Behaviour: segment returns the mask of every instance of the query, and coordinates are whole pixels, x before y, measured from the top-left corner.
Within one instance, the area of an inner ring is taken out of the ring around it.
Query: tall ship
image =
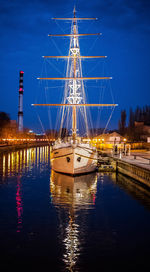
[[[87,103],[84,85],[84,81],[95,80],[110,80],[112,77],[84,77],[82,73],[82,59],[101,58],[106,58],[106,56],[83,56],[80,54],[79,37],[89,36],[94,35],[101,35],[101,33],[87,34],[82,34],[78,32],[78,22],[82,20],[85,21],[91,20],[95,20],[98,18],[82,18],[76,17],[76,9],[74,8],[72,18],[52,18],[55,20],[66,20],[71,21],[71,34],[50,34],[47,36],[54,37],[52,36],[61,37],[66,37],[70,38],[69,54],[65,56],[44,56],[44,58],[57,59],[67,59],[66,77],[41,77],[37,79],[42,80],[60,80],[65,81],[64,92],[62,103],[48,104],[33,104],[31,105],[36,106],[61,107],[60,128],[60,136],[64,121],[66,121],[71,132],[71,135],[62,141],[61,137],[58,137],[53,146],[51,152],[51,166],[54,171],[71,175],[73,176],[92,172],[96,170],[97,162],[97,153],[96,148],[91,145],[90,142],[83,142],[81,137],[79,135],[79,126],[83,122],[88,136],[88,128],[87,107],[114,107],[118,104],[89,104]]]

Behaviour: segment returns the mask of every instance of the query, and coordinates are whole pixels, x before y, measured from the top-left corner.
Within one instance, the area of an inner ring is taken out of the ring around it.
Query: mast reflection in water
[[[95,198],[97,186],[97,177],[95,173],[82,176],[74,177],[56,173],[52,170],[51,177],[50,186],[51,196],[52,202],[58,211],[59,220],[60,228],[60,244],[62,243],[64,247],[63,260],[66,265],[66,267],[69,271],[73,271],[73,269],[77,262],[78,256],[80,255],[80,251],[83,245],[82,245],[84,238],[84,232],[81,232],[83,228],[85,232],[85,225],[84,210],[87,214],[87,210],[92,208],[95,203]],[[82,208],[82,219],[79,213]]]
[[[29,269],[29,267],[34,267],[34,271],[40,268],[43,272],[48,267],[53,271],[62,272],[66,271],[75,272],[84,271],[88,272],[95,271],[98,264],[101,269],[109,271],[125,268],[127,272],[131,268],[139,268],[140,265],[142,271],[148,270],[149,266],[150,245],[150,237],[149,233],[150,225],[150,191],[124,176],[113,173],[102,173],[79,176],[74,178],[73,177],[51,172],[50,163],[50,150],[49,146],[45,146],[0,154],[0,207],[1,211],[0,222],[0,239],[1,271],[9,271],[16,267]]]

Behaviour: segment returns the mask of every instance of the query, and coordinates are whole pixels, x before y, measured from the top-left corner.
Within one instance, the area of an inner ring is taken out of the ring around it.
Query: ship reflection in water
[[[126,271],[130,270],[132,262],[137,269],[140,263],[143,272],[143,267],[149,268],[149,256],[150,252],[149,248],[150,240],[149,232],[150,226],[150,191],[136,183],[132,180],[119,174],[113,173],[96,173],[74,177],[61,174],[51,171],[50,164],[50,148],[46,146],[44,147],[30,148],[17,151],[0,154],[0,205],[1,209],[0,224],[0,234],[1,270],[8,270],[26,265],[27,269],[34,266],[34,270],[53,267],[53,271],[63,272],[64,271],[76,272],[83,271],[89,272],[99,265],[101,269],[111,271],[117,268],[122,269],[125,265]],[[110,263],[111,269],[107,269]]]
[[[94,207],[97,187],[97,176],[95,173],[74,177],[69,176],[52,171],[51,175],[50,184],[51,197],[53,205],[57,208],[60,222],[60,237],[63,248],[63,260],[66,265],[66,267],[69,271],[73,271],[73,269],[77,262],[78,257],[79,257],[82,246],[83,237],[84,233],[82,231],[82,226],[85,222],[84,214],[87,213],[88,209],[92,209]],[[82,210],[82,220],[80,220],[80,210]],[[84,226],[85,231],[85,224]]]

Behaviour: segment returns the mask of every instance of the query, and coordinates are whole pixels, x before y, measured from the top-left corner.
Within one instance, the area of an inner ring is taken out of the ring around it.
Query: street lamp
[[[124,153],[126,156],[126,143],[127,139],[125,138],[123,139],[124,143]]]
[[[102,151],[104,148],[104,139],[102,139]]]

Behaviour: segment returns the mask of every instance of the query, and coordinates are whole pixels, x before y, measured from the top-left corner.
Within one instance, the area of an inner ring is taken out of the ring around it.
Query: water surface
[[[96,173],[82,176],[76,178],[52,172],[50,168],[50,159],[49,146],[21,150],[0,155],[0,245],[1,267],[6,270],[15,268],[19,270],[24,268],[29,269],[42,269],[48,271],[106,271],[116,269],[123,270],[124,268],[129,270],[134,268],[149,269],[150,241],[150,193],[139,185],[121,175]]]

